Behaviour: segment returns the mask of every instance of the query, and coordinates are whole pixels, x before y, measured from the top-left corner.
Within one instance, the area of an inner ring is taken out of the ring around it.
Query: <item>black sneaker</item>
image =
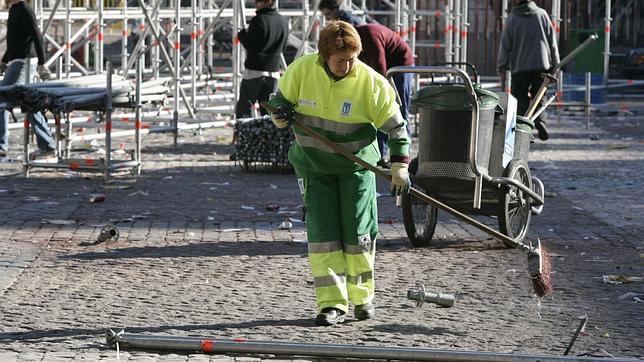
[[[535,125],[537,129],[539,139],[544,141],[549,139],[549,136],[545,123],[541,122],[535,122]]]
[[[370,302],[362,305],[356,305],[354,309],[354,316],[359,320],[364,320],[373,318],[375,315],[375,309],[374,305]]]
[[[325,308],[316,316],[315,323],[319,326],[329,326],[337,324],[344,322],[346,313],[336,308]]]

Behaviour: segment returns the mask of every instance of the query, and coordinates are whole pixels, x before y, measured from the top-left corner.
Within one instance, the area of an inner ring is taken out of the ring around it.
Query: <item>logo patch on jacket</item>
[[[315,107],[316,105],[316,104],[315,100],[301,99],[299,99],[298,102],[300,106],[304,106]]]
[[[342,105],[341,111],[341,115],[344,116],[349,116],[351,112],[352,104],[352,103],[348,101],[344,101]]]

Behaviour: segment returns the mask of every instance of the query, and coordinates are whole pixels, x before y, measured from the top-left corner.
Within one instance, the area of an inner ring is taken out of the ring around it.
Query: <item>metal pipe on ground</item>
[[[444,350],[433,348],[367,346],[332,344],[322,344],[279,341],[251,341],[243,339],[226,340],[197,337],[184,337],[149,335],[142,335],[120,332],[110,329],[106,331],[107,345],[133,349],[185,351],[218,354],[227,353],[326,357],[389,360],[487,362],[534,362],[577,361],[582,362],[605,361],[605,359],[582,357],[578,357],[487,352]],[[637,360],[614,358],[610,362],[632,362]]]

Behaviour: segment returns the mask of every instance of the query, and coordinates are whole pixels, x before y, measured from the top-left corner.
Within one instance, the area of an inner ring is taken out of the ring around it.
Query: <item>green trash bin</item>
[[[517,116],[515,131],[515,137],[514,152],[513,159],[521,159],[527,162],[529,154],[530,144],[534,138],[532,135],[532,131],[534,130],[535,126],[534,122],[527,118],[522,116]]]
[[[455,179],[471,181],[475,176],[469,164],[469,156],[470,132],[472,124],[472,100],[463,84],[444,84],[429,86],[417,92],[411,100],[412,105],[418,110],[420,128],[417,177],[436,179],[425,184],[449,183],[451,179]],[[488,174],[488,169],[495,113],[499,104],[499,97],[494,93],[475,86],[479,107],[479,125],[477,141],[477,166],[481,173]]]

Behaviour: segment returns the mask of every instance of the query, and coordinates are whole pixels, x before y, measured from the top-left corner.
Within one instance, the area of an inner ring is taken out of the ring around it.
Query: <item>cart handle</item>
[[[478,140],[479,118],[479,108],[478,99],[469,75],[464,71],[458,68],[442,66],[399,66],[391,68],[387,71],[386,76],[395,90],[395,85],[391,76],[396,73],[434,74],[446,74],[458,76],[462,79],[467,92],[472,100],[472,124],[470,132],[470,140],[468,153],[469,155],[469,162],[471,169],[475,176],[475,184],[473,202],[474,209],[480,209],[481,205],[483,176],[477,165],[477,150]]]
[[[476,84],[480,83],[479,81],[480,79],[476,68],[473,64],[466,62],[441,62],[439,63],[434,63],[433,66],[465,66],[465,67],[470,69],[473,75],[473,82]]]

